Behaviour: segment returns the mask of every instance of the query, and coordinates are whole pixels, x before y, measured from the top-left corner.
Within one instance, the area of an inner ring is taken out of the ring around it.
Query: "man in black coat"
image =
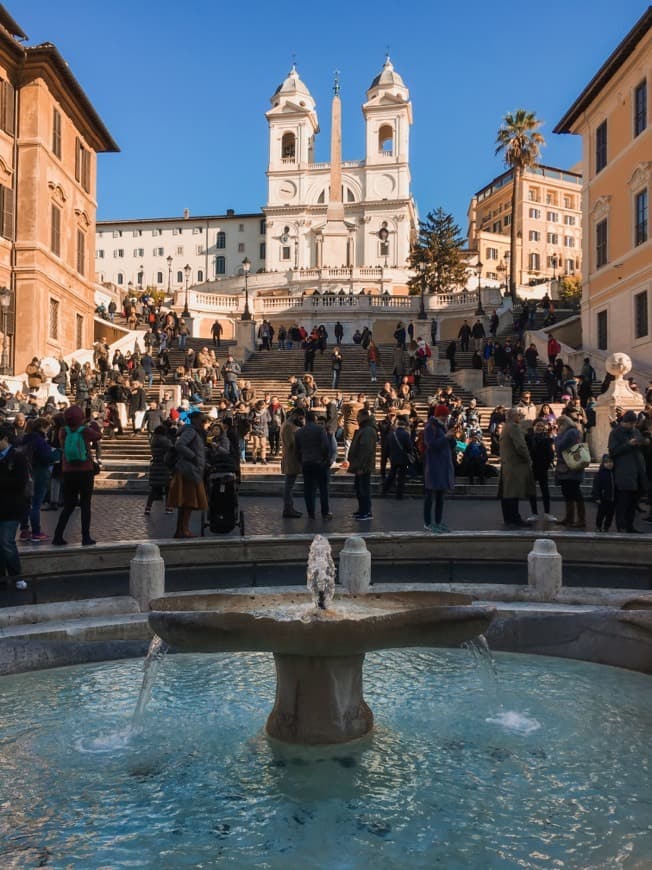
[[[304,481],[304,498],[309,518],[314,519],[316,490],[319,489],[322,518],[328,519],[333,518],[329,508],[328,477],[330,461],[330,441],[325,427],[317,423],[315,414],[309,410],[306,414],[306,424],[295,433],[295,442],[297,457],[301,464]]]
[[[25,513],[28,498],[27,491],[29,479],[29,469],[26,457],[16,450],[12,443],[12,431],[9,425],[3,423],[0,427],[0,491],[2,495],[0,502],[0,577],[9,576],[15,583],[17,589],[25,589],[27,584],[22,577],[22,568],[16,544],[16,535],[21,517]]]
[[[619,425],[615,426],[610,433],[608,444],[609,453],[614,460],[615,503],[616,527],[619,532],[638,533],[634,526],[634,521],[639,495],[646,489],[646,476],[644,450],[649,447],[649,441],[637,427],[637,415],[635,411],[629,410],[623,414]]]

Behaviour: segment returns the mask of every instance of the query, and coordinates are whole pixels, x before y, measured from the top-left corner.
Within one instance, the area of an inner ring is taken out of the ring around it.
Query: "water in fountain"
[[[151,697],[152,689],[157,672],[162,661],[169,648],[168,644],[159,637],[155,635],[150,644],[147,655],[145,659],[143,671],[143,678],[139,696],[134,713],[131,726],[132,731],[140,730],[147,705]]]
[[[312,595],[315,608],[328,609],[334,597],[335,585],[335,568],[330,544],[327,538],[321,535],[316,535],[310,546],[307,569],[307,586]]]

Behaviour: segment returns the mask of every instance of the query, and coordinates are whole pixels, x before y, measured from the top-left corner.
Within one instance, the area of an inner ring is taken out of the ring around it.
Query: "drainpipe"
[[[18,214],[18,198],[17,194],[18,180],[18,137],[20,114],[19,86],[20,76],[17,76],[14,88],[14,126],[12,146],[13,158],[13,178],[12,182],[13,206],[13,221],[11,230],[10,249],[10,288],[13,294],[13,328],[9,362],[11,373],[15,374],[16,344],[17,320],[17,282],[16,277],[17,255],[16,249]]]

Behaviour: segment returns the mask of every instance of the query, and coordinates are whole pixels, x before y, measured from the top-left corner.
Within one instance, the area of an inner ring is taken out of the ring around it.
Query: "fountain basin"
[[[366,651],[407,647],[454,647],[485,632],[493,617],[493,608],[473,606],[472,597],[451,593],[410,591],[397,593],[377,593],[361,596],[339,594],[326,611],[315,607],[309,593],[257,595],[206,593],[162,597],[151,602],[150,627],[175,649],[186,652],[266,651],[274,653],[277,680],[275,702],[266,725],[268,735],[283,742],[309,745],[342,743],[361,738],[373,728],[373,715],[363,696],[363,664]]]

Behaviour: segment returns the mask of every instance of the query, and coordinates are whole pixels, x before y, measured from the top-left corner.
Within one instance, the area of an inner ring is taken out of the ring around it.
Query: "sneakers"
[[[545,519],[551,522],[556,522],[559,520],[556,516],[549,513],[545,513],[544,516]]]
[[[282,518],[298,518],[302,516],[302,513],[294,509],[287,509],[283,511]]]
[[[24,541],[29,541],[31,538],[31,531],[28,529],[24,529],[20,531],[19,536],[19,540]]]
[[[82,540],[82,546],[91,546],[96,545],[97,541],[89,537]]]
[[[536,522],[538,518],[538,514],[532,514],[527,517],[525,521],[529,523],[531,523]]]
[[[152,508],[146,507],[144,511],[144,515],[147,516],[151,515],[151,509]]]
[[[35,533],[37,534],[32,534],[31,538],[31,542],[38,543],[48,540],[49,536],[44,533]]]
[[[52,540],[52,545],[57,546],[66,546],[68,542],[64,539],[61,537],[57,537],[55,536]]]
[[[372,520],[373,518],[373,514],[371,513],[367,513],[365,514],[358,514],[355,518],[359,521],[363,521]]]
[[[20,579],[16,581],[15,585],[16,589],[23,590],[27,589],[27,583],[24,579]]]

